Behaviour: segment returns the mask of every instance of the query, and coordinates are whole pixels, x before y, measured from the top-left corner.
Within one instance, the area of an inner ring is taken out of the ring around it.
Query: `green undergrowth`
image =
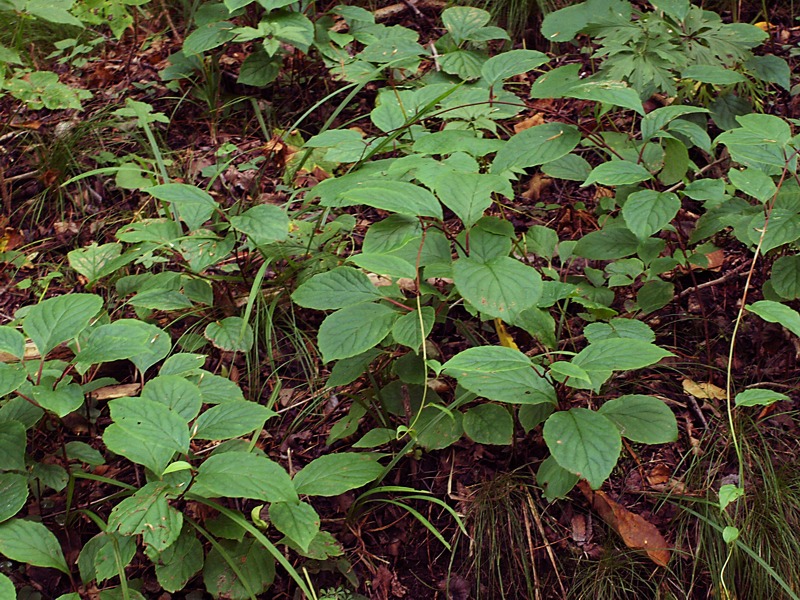
[[[787,568],[796,545],[783,523],[794,522],[795,482],[776,466],[745,424],[755,411],[791,400],[765,381],[743,381],[733,364],[742,327],[775,323],[800,336],[799,186],[795,121],[763,113],[765,97],[791,87],[784,59],[756,52],[769,34],[678,0],[642,8],[621,0],[591,0],[550,13],[542,26],[546,39],[593,47],[594,73],[535,50],[508,49],[509,35],[478,7],[448,7],[430,41],[407,27],[379,23],[365,8],[341,5],[324,14],[288,1],[227,0],[187,10],[183,43],[159,75],[169,92],[208,111],[206,125],[213,138],[224,119],[246,113],[258,123],[267,159],[224,143],[193,179],[169,147],[178,109],[162,98],[126,97],[102,121],[126,141],[104,147],[81,173],[70,172],[87,157],[69,155],[86,136],[78,125],[46,152],[58,176],[52,186],[67,196],[96,185],[132,202],[133,215],[105,237],[71,249],[61,270],[65,283],[84,288],[74,293],[41,293],[0,327],[0,552],[12,562],[0,586],[26,585],[25,564],[61,572],[60,599],[75,600],[86,586],[97,586],[103,597],[140,598],[156,588],[171,593],[201,589],[216,598],[256,598],[275,583],[311,599],[364,590],[338,535],[381,507],[392,506],[426,531],[439,552],[454,550],[433,510],[473,549],[467,571],[482,597],[533,597],[571,568],[552,554],[547,569],[533,549],[553,543],[539,525],[553,501],[567,498],[581,479],[596,490],[614,476],[623,447],[671,444],[682,434],[672,406],[650,384],[682,367],[683,340],[656,333],[660,311],[682,299],[686,275],[712,277],[708,257],[725,243],[747,258],[747,279],[733,288],[738,311],[718,333],[725,392],[717,411],[725,425],[728,470],[699,505],[679,501],[706,549],[675,564],[689,564],[724,598],[797,587]],[[387,478],[424,453],[461,451],[466,443],[535,455],[535,475],[503,474],[477,487],[461,512],[427,490],[386,484]],[[644,577],[639,556],[620,552],[611,537],[602,558],[575,561],[571,597],[677,596],[667,565]],[[79,110],[90,92],[66,86],[53,71],[31,71],[18,47],[2,46],[2,92],[17,110]],[[67,2],[49,13],[33,2],[0,7],[30,21],[93,28],[109,18],[111,36],[120,38],[146,9],[111,0],[97,4]],[[254,90],[274,91],[301,72],[308,63],[337,85],[285,128],[272,131]],[[519,192],[532,175],[545,175],[566,194],[560,201],[519,204]],[[226,112],[221,69],[246,48],[235,84],[254,98]],[[566,203],[587,213],[597,228],[564,234],[554,218]],[[537,99],[566,108],[530,127],[514,129]],[[328,519],[329,499],[347,493],[353,500],[345,518]],[[75,42],[60,48],[67,65],[86,66]],[[318,591],[311,573],[327,573],[342,585]],[[289,433],[317,440],[308,451],[294,451]],[[228,185],[228,174],[253,174],[252,187]],[[259,197],[269,168],[279,172],[268,197]],[[658,92],[663,106],[645,111],[643,102]],[[31,260],[20,250],[2,254],[7,261]],[[323,108],[325,123],[310,121]]]

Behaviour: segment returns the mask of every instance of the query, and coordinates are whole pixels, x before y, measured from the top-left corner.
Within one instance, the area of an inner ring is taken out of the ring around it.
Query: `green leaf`
[[[275,575],[274,558],[255,538],[248,537],[240,542],[232,540],[220,540],[217,547],[212,548],[207,555],[203,572],[203,578],[207,591],[214,598],[224,598],[232,600],[245,600],[262,594],[273,582]],[[231,568],[230,563],[235,564],[245,581],[240,580]],[[228,560],[223,559],[221,552],[224,552]]]
[[[531,363],[530,359],[518,350],[497,346],[483,346],[465,350],[446,362],[443,366],[445,373],[456,378],[462,387],[482,397],[492,400],[516,404],[534,404],[545,403],[554,404],[556,400],[555,391],[548,379]]]
[[[489,86],[493,86],[516,75],[526,73],[548,62],[549,58],[546,54],[534,50],[518,49],[499,54],[485,61],[481,69],[481,74],[485,83]]]
[[[552,162],[568,154],[577,146],[581,138],[580,134],[575,126],[554,122],[529,128],[511,137],[508,141],[498,152],[492,164],[491,173],[501,174],[505,170],[520,171],[530,167]]]
[[[305,53],[308,53],[309,48],[314,41],[314,25],[305,15],[300,12],[283,12],[281,13],[268,15],[262,22],[272,33],[273,36],[282,42],[291,45]]]
[[[264,87],[276,80],[279,74],[282,63],[280,56],[270,56],[262,46],[254,49],[253,53],[246,57],[240,68],[237,83],[257,87]]]
[[[245,400],[242,392],[238,385],[229,379],[224,377],[212,374],[206,371],[202,371],[198,377],[192,379],[198,386],[200,390],[203,403],[208,404],[218,404],[228,402]]]
[[[498,445],[509,445],[512,441],[514,424],[512,416],[507,409],[495,404],[481,404],[470,409],[464,414],[463,421],[464,432],[476,443]]]
[[[440,204],[433,194],[421,187],[407,182],[387,181],[367,181],[354,186],[339,194],[334,202],[321,201],[322,206],[351,206],[359,204],[393,212],[401,215],[414,216],[428,216],[441,220],[443,216]]]
[[[564,96],[585,100],[589,100],[601,103],[630,109],[641,115],[645,114],[638,92],[623,81],[596,80],[577,83],[565,92]]]
[[[733,168],[728,172],[729,179],[734,186],[744,193],[755,198],[763,203],[765,203],[773,198],[777,192],[777,188],[772,178],[759,169],[749,167],[741,170]]]
[[[620,338],[604,339],[590,344],[573,358],[572,362],[586,371],[592,379],[591,384],[585,384],[579,380],[569,380],[568,385],[576,388],[598,390],[603,383],[610,378],[613,371],[632,370],[646,367],[656,363],[660,360],[674,354],[643,340]]]
[[[162,201],[171,203],[177,211],[179,217],[186,225],[191,232],[200,228],[218,209],[218,204],[208,193],[194,186],[180,183],[169,183],[147,188],[143,191]],[[186,51],[186,45],[189,41],[191,34],[184,44],[184,51]]]
[[[790,300],[800,298],[800,255],[793,254],[780,257],[773,264],[771,276],[770,280],[775,291],[779,295],[783,298]]]
[[[216,347],[222,350],[228,351],[247,352],[252,348],[254,341],[254,334],[251,326],[240,317],[227,317],[219,321],[213,322],[208,325],[204,332],[204,336]]]
[[[125,499],[112,509],[108,519],[108,531],[116,531],[125,536],[142,535],[142,542],[153,551],[160,552],[167,548],[178,539],[183,523],[183,514],[169,505],[167,497],[167,490],[162,483],[153,482],[144,486],[132,496]]]
[[[417,311],[409,312],[399,317],[395,322],[391,331],[395,342],[410,348],[415,352],[418,352],[424,340],[430,333],[434,324],[435,318],[435,312],[433,308],[428,306],[421,307],[421,314]]]
[[[663,160],[664,166],[658,174],[658,179],[663,185],[670,186],[683,180],[689,167],[690,161],[687,147],[682,141],[667,136],[663,141],[664,156]]]
[[[176,452],[187,453],[189,445],[189,433],[185,420],[162,403],[142,398],[120,398],[109,402],[114,423],[106,428],[103,434],[103,439],[108,449],[150,469],[157,475],[161,474]]]
[[[551,502],[557,499],[565,497],[572,490],[579,480],[579,477],[560,466],[553,456],[551,455],[541,463],[536,475],[536,482],[543,488],[543,492],[546,499]]]
[[[655,341],[655,334],[651,328],[646,324],[636,319],[626,318],[615,318],[606,323],[597,322],[588,324],[584,329],[584,334],[587,341],[591,344],[605,339],[624,338],[643,340],[647,342],[651,342]]]
[[[485,60],[485,55],[476,51],[461,49],[457,49],[440,56],[438,62],[442,71],[449,74],[456,75],[460,78],[466,80],[473,80],[481,77],[481,70]]]
[[[630,161],[622,160],[615,160],[603,163],[593,169],[586,180],[581,187],[585,187],[594,184],[598,184],[610,186],[628,185],[637,183],[651,179],[652,177],[649,171],[639,164]]]
[[[65,446],[66,454],[68,459],[80,461],[91,466],[96,466],[104,464],[105,460],[100,452],[85,442],[75,441],[69,441]]]
[[[318,343],[324,362],[328,362],[358,355],[377,345],[388,335],[399,315],[396,311],[389,307],[381,304],[369,303],[345,307],[327,316],[319,328]]]
[[[463,173],[449,172],[438,178],[435,183],[435,190],[442,203],[456,214],[463,223],[465,228],[470,228],[482,217],[485,211],[492,203],[492,193],[498,191],[498,183],[495,177],[488,175],[476,173]]]
[[[304,502],[293,503],[281,502],[271,503],[269,510],[269,516],[272,524],[300,547],[303,552],[308,551],[309,546],[319,531],[320,518],[312,506]]]
[[[681,206],[680,200],[676,194],[669,192],[660,193],[652,190],[643,190],[629,195],[625,201],[622,210],[623,217],[628,229],[634,233],[639,239],[645,239],[660,231],[674,218]]]
[[[90,285],[99,279],[115,272],[122,267],[136,259],[136,254],[121,255],[122,245],[118,243],[109,243],[98,246],[96,242],[92,242],[89,246],[71,251],[67,254],[70,267],[88,279]]]
[[[198,470],[192,492],[205,497],[240,498],[248,498],[270,502],[297,502],[297,495],[288,474],[280,465],[265,457],[251,453],[237,452],[231,451],[211,456],[201,464]]]
[[[32,306],[26,315],[23,324],[23,329],[27,336],[33,340],[42,357],[46,356],[52,349],[62,343],[73,339],[88,326],[93,317],[101,310],[103,303],[102,298],[93,294],[74,293],[48,299]]]
[[[461,412],[445,412],[435,405],[428,405],[421,410],[416,420],[417,441],[420,446],[428,450],[436,450],[446,448],[459,440],[463,433],[462,416]]]
[[[6,325],[0,326],[0,354],[8,354],[20,359],[24,358],[25,344],[25,338],[16,328]],[[0,396],[5,395],[1,391]]]
[[[289,224],[288,216],[285,211],[274,205],[261,204],[249,209],[240,215],[230,217],[231,226],[249,237],[255,245],[262,245],[286,240],[288,236]]]
[[[371,302],[382,297],[381,293],[363,272],[350,267],[338,267],[330,271],[318,274],[298,287],[292,295],[292,300],[301,307],[321,310],[343,308],[365,302]]]
[[[550,416],[544,425],[543,434],[545,441],[553,456],[561,467],[587,480],[593,489],[598,489],[610,474],[617,462],[622,446],[620,434],[613,422],[599,413],[583,408],[574,408],[567,411],[557,412]]]
[[[201,26],[185,38],[182,48],[183,53],[187,55],[200,54],[218,47],[233,39],[235,35],[233,31],[234,27],[233,23],[226,21],[214,21]],[[184,185],[182,184],[164,184],[167,185]]]
[[[535,306],[542,294],[542,278],[536,270],[512,258],[505,256],[484,262],[468,257],[460,258],[453,263],[453,278],[460,294],[478,310],[483,314],[512,323],[519,313],[529,307]]]
[[[673,283],[659,279],[655,279],[645,283],[637,292],[636,301],[640,309],[646,314],[653,312],[662,308],[668,304],[673,300],[675,292],[675,287]]]
[[[383,471],[383,467],[378,461],[380,455],[368,453],[337,453],[323,456],[314,460],[294,476],[294,485],[298,494],[313,496],[336,496],[374,481]]]
[[[184,589],[189,580],[203,568],[204,554],[202,545],[194,533],[194,529],[185,524],[177,540],[162,552],[155,555],[153,559],[157,579],[162,588],[168,592],[173,593]]]
[[[651,139],[660,131],[676,119],[687,114],[704,113],[708,113],[709,110],[699,107],[684,105],[671,105],[653,110],[643,117],[641,123],[642,139],[647,140]]]
[[[371,253],[362,253],[350,257],[346,260],[370,272],[394,278],[402,278],[415,279],[417,275],[416,267],[405,259],[391,255]],[[375,295],[371,299],[375,300]]]
[[[22,365],[9,365],[0,361],[0,397],[5,396],[18,389],[26,380],[26,371]]]
[[[800,313],[789,307],[774,301],[763,300],[747,306],[746,308],[766,321],[774,323],[778,323],[796,335],[800,337]]]
[[[751,56],[745,63],[745,67],[753,73],[757,78],[767,82],[776,84],[782,87],[787,91],[791,89],[791,70],[786,60],[773,54],[767,54],[763,55]]]
[[[262,405],[247,401],[230,401],[217,405],[203,412],[195,422],[193,438],[204,440],[223,440],[245,435],[262,427],[264,422],[278,414]]]
[[[141,398],[161,403],[174,412],[187,422],[195,418],[201,409],[202,401],[199,387],[195,384],[178,375],[159,375],[146,383],[140,395]]]
[[[746,79],[742,74],[718,65],[691,65],[682,70],[681,78],[688,79],[713,85],[732,85],[746,81]]]
[[[26,437],[26,430],[23,424],[14,420],[0,422],[0,470],[26,471],[24,456],[27,444]]]
[[[626,395],[608,401],[601,406],[598,412],[612,421],[617,427],[622,436],[632,441],[647,444],[658,444],[671,442],[677,440],[678,433],[676,420],[674,415],[667,405],[661,400],[652,396],[642,395]]]
[[[412,147],[415,153],[435,155],[446,155],[458,152],[464,152],[476,158],[485,156],[487,154],[498,151],[506,143],[501,140],[477,137],[476,132],[453,129],[447,129],[424,135],[415,141]]]
[[[20,519],[13,519],[0,524],[0,553],[9,559],[29,565],[41,567],[54,568],[66,574],[70,572],[58,541],[54,534],[41,523]]]
[[[487,11],[476,8],[463,6],[457,6],[448,8],[442,12],[441,16],[443,24],[452,37],[455,44],[460,46],[464,42],[468,40],[471,35],[486,25],[490,21],[491,17]]]
[[[591,383],[591,379],[588,374],[580,367],[572,363],[565,361],[555,361],[549,365],[551,374],[552,372],[559,377],[553,377],[559,381],[563,381],[569,378],[581,380]]]
[[[544,422],[554,412],[554,406],[550,403],[543,403],[541,404],[528,404],[520,406],[518,410],[518,420],[527,434]]]
[[[574,255],[593,260],[614,260],[635,254],[639,247],[640,241],[634,233],[625,227],[606,227],[604,229],[586,234],[579,239],[573,250]]]
[[[93,329],[82,349],[76,356],[76,362],[80,364],[91,365],[109,362],[145,357],[150,353],[154,336],[158,335],[167,338],[167,334],[155,327],[134,319],[121,319],[112,323],[103,325]]]
[[[15,588],[13,583],[5,574],[0,574],[0,599],[5,600],[17,600],[17,596]]]
[[[76,383],[61,384],[55,389],[42,385],[33,387],[32,391],[33,397],[40,406],[46,410],[50,411],[61,417],[63,417],[81,407],[84,401],[84,396],[83,391],[80,385]]]
[[[0,522],[4,522],[17,514],[24,507],[28,497],[28,479],[27,475],[15,473],[0,473]]]
[[[735,396],[735,406],[768,406],[777,402],[790,400],[788,396],[768,389],[761,389],[755,388],[741,392]]]
[[[583,158],[574,154],[567,154],[560,158],[542,165],[541,169],[544,174],[554,178],[583,182],[589,175],[592,169],[591,165]]]
[[[136,538],[123,536],[115,532],[101,532],[90,539],[82,548],[77,561],[82,581],[89,582],[96,580],[101,583],[119,574],[115,553],[117,547],[123,567],[128,566],[136,552],[137,547]]]

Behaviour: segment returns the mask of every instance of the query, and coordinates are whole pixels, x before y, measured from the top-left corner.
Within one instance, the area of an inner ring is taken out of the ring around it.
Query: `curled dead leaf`
[[[587,482],[583,481],[578,482],[578,487],[587,499],[592,507],[601,517],[605,522],[617,532],[628,547],[637,550],[644,550],[650,559],[659,566],[666,567],[670,558],[670,546],[660,532],[657,527],[639,515],[633,513],[609,497],[603,491],[593,491]]]
[[[711,383],[699,383],[687,378],[682,381],[682,386],[685,392],[698,399],[716,399],[721,400],[726,398],[726,392],[721,388]]]
[[[519,122],[514,125],[515,134],[525,130],[542,124],[545,122],[543,113],[537,112],[531,116]]]

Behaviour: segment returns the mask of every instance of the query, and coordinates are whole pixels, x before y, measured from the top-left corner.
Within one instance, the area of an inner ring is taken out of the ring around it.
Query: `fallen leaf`
[[[530,128],[543,124],[545,122],[543,113],[537,112],[531,116],[519,122],[514,125],[514,129],[515,133],[519,133]]]
[[[685,392],[698,399],[716,399],[721,400],[726,398],[726,392],[722,388],[710,383],[699,383],[687,378],[682,381],[682,386]]]
[[[644,550],[650,559],[659,566],[666,567],[670,558],[670,546],[655,526],[640,515],[634,514],[609,497],[603,491],[593,491],[587,482],[580,480],[578,486],[593,508],[609,526],[617,532],[628,547],[637,550]]]
[[[538,202],[542,194],[552,183],[552,179],[540,173],[537,173],[531,177],[528,183],[527,188],[521,195],[522,197],[530,202]]]
[[[131,384],[123,384],[107,386],[97,389],[90,393],[90,396],[95,399],[101,401],[114,399],[123,397],[134,396],[141,390],[141,384],[137,383],[133,383]]]
[[[5,227],[3,235],[0,238],[0,252],[10,251],[21,246],[24,242],[24,238],[19,231],[11,227]]]

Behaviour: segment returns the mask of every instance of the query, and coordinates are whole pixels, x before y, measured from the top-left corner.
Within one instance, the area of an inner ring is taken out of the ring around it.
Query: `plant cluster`
[[[752,253],[751,277],[758,259],[774,258],[762,299],[751,303],[745,291],[730,343],[732,358],[738,326],[748,313],[800,335],[800,314],[787,304],[800,297],[800,184],[796,175],[800,140],[787,120],[771,115],[726,113],[696,92],[705,84],[737,97],[744,82],[789,84],[780,66],[751,53],[764,34],[754,26],[729,25],[685,1],[656,2],[652,12],[635,12],[628,2],[594,0],[553,13],[544,26],[566,40],[583,31],[600,42],[598,74],[582,79],[579,64],[549,68],[549,56],[529,49],[490,53],[490,43],[509,39],[481,8],[451,7],[442,12],[443,35],[428,47],[407,27],[381,25],[365,9],[341,5],[315,23],[291,1],[237,1],[202,5],[194,15],[195,28],[161,77],[174,80],[194,77],[235,43],[251,49],[238,74],[241,84],[264,87],[275,81],[287,56],[316,53],[350,93],[338,110],[371,82],[380,81],[368,129],[324,127],[306,140],[288,166],[287,182],[304,167],[324,165],[333,176],[291,195],[302,211],[269,204],[225,204],[200,186],[172,181],[153,131],[169,118],[131,99],[114,114],[145,133],[157,172],[145,173],[133,162],[87,174],[112,173],[153,201],[154,214],[118,228],[115,241],[74,249],[67,260],[89,291],[52,297],[23,308],[0,331],[0,553],[14,561],[61,570],[78,587],[54,530],[88,519],[98,530],[76,557],[80,581],[125,598],[144,597],[125,570],[141,548],[165,591],[177,592],[199,573],[213,597],[254,598],[272,584],[278,563],[308,597],[351,597],[347,590],[331,588],[317,595],[285,553],[323,562],[344,552],[311,505],[315,497],[335,496],[380,480],[410,451],[447,449],[464,436],[479,444],[512,445],[516,431],[540,431],[546,448],[535,478],[548,501],[566,496],[581,478],[596,490],[612,475],[624,443],[661,444],[678,439],[678,424],[668,404],[644,388],[621,394],[615,380],[675,356],[643,318],[674,301],[676,273],[705,268],[716,236],[725,230]],[[322,363],[332,365],[326,386],[345,387],[366,375],[373,389],[330,432],[328,444],[349,438],[369,424],[348,451],[324,455],[291,473],[259,448],[260,432],[276,417],[274,396],[265,404],[246,397],[236,383],[205,368],[208,342],[230,366],[238,353],[257,353],[263,337],[253,323],[253,308],[270,269],[286,272],[279,282],[298,281],[290,300],[300,308],[326,312],[316,334]],[[517,230],[503,212],[519,181],[535,171],[561,182],[610,190],[597,207],[598,229],[572,240],[539,223]],[[507,125],[528,107],[509,87],[538,71],[529,98],[581,100],[595,112],[595,129],[555,118],[506,136]],[[155,315],[194,322],[215,305],[214,283],[246,280],[251,289],[242,314],[229,314],[175,340]],[[735,381],[728,359],[727,415],[738,460],[737,412],[787,399],[785,394]],[[374,502],[379,491],[405,495],[390,502],[408,511],[449,549],[446,539],[410,503],[428,500],[460,520],[447,503],[406,488],[387,486],[364,492],[356,505]],[[44,487],[66,492],[67,504],[51,525],[20,516],[32,492]],[[718,504],[726,522],[722,534],[732,553],[739,533],[734,514],[726,510],[746,494],[746,478],[719,487]],[[480,343],[480,335],[464,336],[452,356],[441,351],[441,335],[458,321],[495,334],[500,344]],[[325,250],[354,229],[353,208],[374,214],[357,251],[342,255]],[[71,504],[76,483],[88,479],[118,489],[110,498],[77,507]],[[95,444],[67,439],[62,422],[77,414],[102,431]],[[26,450],[33,433],[49,426],[59,432],[60,453],[46,456]],[[129,2],[64,7],[70,18],[126,13]],[[119,456],[137,473],[135,485],[91,470]],[[122,383],[105,375],[105,366],[122,361],[134,370],[123,392],[98,395]],[[646,113],[641,100],[658,90],[678,99]],[[40,101],[11,86],[13,96],[35,108]],[[114,285],[109,299],[93,292],[101,280]],[[691,228],[679,216],[689,209],[701,215]],[[609,115],[628,117],[629,127],[621,132]],[[582,342],[565,323],[580,321]],[[42,17],[31,2],[15,9]],[[213,509],[214,517],[197,518],[201,507]],[[52,354],[66,344],[68,361]],[[12,583],[0,574],[0,591]]]

